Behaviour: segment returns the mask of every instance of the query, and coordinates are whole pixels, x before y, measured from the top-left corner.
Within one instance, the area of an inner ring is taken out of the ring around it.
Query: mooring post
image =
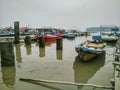
[[[30,36],[26,36],[24,40],[26,45],[31,45],[31,37]]]
[[[63,52],[62,50],[56,50],[57,54],[56,52],[57,58],[58,60],[62,60],[62,59],[63,54],[62,56]]]
[[[40,36],[39,41],[39,47],[45,47],[45,37],[44,36]]]
[[[62,37],[59,37],[56,41],[56,49],[58,50],[62,50],[63,48],[63,42]]]
[[[86,39],[88,35],[88,34],[86,31],[85,33]]]
[[[40,57],[44,57],[45,55],[45,47],[40,47],[39,50],[39,55]]]
[[[0,46],[1,58],[1,62],[2,66],[14,66],[15,64],[15,60],[14,59],[15,55],[14,57],[14,51],[13,42],[0,42]]]
[[[21,52],[20,45],[21,44],[15,44],[15,46],[16,52],[15,50],[16,54],[16,61],[20,63],[21,62],[22,62]]]
[[[14,29],[15,35],[14,42],[15,44],[20,43],[19,38],[19,22],[17,21],[18,22],[14,22]]]
[[[6,86],[10,87],[8,88],[13,88],[16,80],[15,81],[16,77],[16,73],[15,66],[5,67],[4,65],[2,68],[1,66],[2,77],[3,83],[7,85]]]
[[[26,45],[26,53],[27,55],[31,55],[32,51],[31,49],[31,45]]]

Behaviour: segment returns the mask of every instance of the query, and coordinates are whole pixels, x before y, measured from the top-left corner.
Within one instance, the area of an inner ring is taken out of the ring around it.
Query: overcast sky
[[[50,26],[54,27],[67,29],[74,28],[84,30],[88,27],[93,27],[103,25],[120,25],[120,0],[0,0],[0,27],[10,26],[11,24],[13,27],[14,21],[18,21],[20,22],[20,26],[24,26],[37,27]]]

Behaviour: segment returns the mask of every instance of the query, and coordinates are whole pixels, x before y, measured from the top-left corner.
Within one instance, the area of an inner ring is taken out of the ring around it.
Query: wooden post
[[[44,36],[40,36],[39,41],[39,47],[45,47],[45,37]]]
[[[21,44],[15,44],[16,54],[16,60],[18,63],[22,62],[21,52],[20,45]]]
[[[14,87],[15,82],[16,74],[15,66],[11,66],[9,67],[1,67],[2,71],[2,79],[4,84],[6,84],[6,86],[10,87],[8,88],[12,87],[10,88]]]
[[[2,66],[14,66],[15,65],[14,56],[14,51],[13,42],[0,42],[1,56],[1,62]]]
[[[31,45],[26,45],[26,53],[27,55],[31,55],[32,50],[31,49]]]
[[[58,60],[62,60],[62,50],[56,50],[57,52],[57,58]]]
[[[44,57],[45,55],[45,47],[40,47],[39,50],[39,55],[40,57]]]
[[[58,50],[62,50],[63,48],[63,42],[62,37],[61,37],[57,39],[56,42],[56,49]]]
[[[86,39],[88,34],[86,31],[85,33]]]
[[[24,40],[26,45],[31,45],[31,37],[30,36],[26,36]]]
[[[15,44],[20,43],[19,38],[19,22],[17,21],[18,22],[14,22],[14,29],[15,35],[14,42]]]

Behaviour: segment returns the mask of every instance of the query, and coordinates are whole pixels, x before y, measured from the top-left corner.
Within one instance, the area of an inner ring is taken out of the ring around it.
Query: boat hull
[[[102,38],[103,41],[108,42],[114,43],[118,40],[118,36],[113,36],[103,35]]]
[[[54,41],[58,38],[62,36],[61,34],[57,34],[53,35],[47,35],[43,36],[45,37],[45,42],[50,41]],[[40,36],[35,36],[34,40],[35,38],[35,40],[39,40]]]
[[[90,45],[87,46],[87,45],[85,45],[85,43],[84,44],[81,44],[75,47],[75,50],[78,53],[78,56],[80,58],[80,60],[82,60],[82,61],[89,61],[95,57],[105,52],[104,47],[105,47],[104,43],[102,44],[100,43],[100,45],[99,44],[96,44],[96,46],[93,43],[91,45],[94,45],[90,47],[87,47],[90,46]],[[95,47],[94,46],[95,46]]]
[[[82,61],[86,62],[90,61],[94,58],[104,53],[105,53],[105,51],[99,54],[91,53],[83,51],[81,51],[78,55],[79,59]]]

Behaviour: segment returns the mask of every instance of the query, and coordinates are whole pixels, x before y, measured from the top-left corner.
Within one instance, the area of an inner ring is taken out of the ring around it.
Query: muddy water
[[[113,67],[111,63],[112,63],[113,59],[113,46],[109,45],[106,48],[106,53],[103,54],[98,57],[94,58],[91,62],[87,62],[85,63],[81,62],[77,56],[77,54],[75,51],[75,46],[82,42],[86,40],[91,39],[91,37],[86,37],[88,38],[82,37],[76,37],[75,40],[73,40],[63,39],[63,50],[56,51],[56,43],[54,42],[47,42],[45,48],[39,48],[38,44],[36,43],[34,43],[30,46],[25,46],[24,43],[19,44],[14,46],[15,54],[15,59],[16,61],[15,66],[11,67],[0,67],[0,90],[47,90],[93,90],[109,90],[107,89],[100,88],[86,87],[80,87],[69,85],[58,84],[44,83],[36,83],[36,84],[20,81],[19,78],[24,78],[41,79],[45,80],[64,81],[68,82],[85,83],[89,83],[96,84],[100,85],[111,86],[110,80],[113,74]]]

